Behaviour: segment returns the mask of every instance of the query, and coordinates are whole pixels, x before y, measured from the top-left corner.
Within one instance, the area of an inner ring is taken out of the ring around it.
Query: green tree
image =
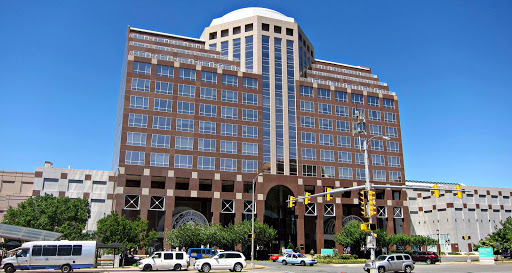
[[[141,248],[143,249],[149,246],[149,244],[157,238],[157,234],[154,230],[148,231],[148,221],[140,219],[139,216],[136,221],[131,221],[122,216],[118,215],[116,211],[97,221],[97,229],[95,236],[102,242],[106,244],[117,243],[121,243],[128,248]]]
[[[19,203],[17,209],[9,207],[2,221],[3,224],[13,225],[44,230],[63,233],[63,239],[72,240],[81,240],[90,238],[89,234],[83,232],[91,213],[89,203],[87,199],[71,199],[68,197],[56,197],[52,195],[46,194],[42,196],[34,196],[29,198],[23,202]]]
[[[377,242],[376,242],[378,247],[384,247],[388,248],[391,243],[390,238],[384,230],[378,229],[374,231],[374,235],[375,233],[377,237],[376,238]]]
[[[495,244],[498,243],[500,244],[500,248],[496,250],[507,250],[512,249],[512,216],[500,223],[502,227],[495,226],[496,231],[490,234],[485,238],[481,240],[476,244],[474,246],[474,250],[482,247],[490,247],[495,248]]]
[[[403,234],[394,234],[390,236],[390,241],[392,245],[396,245],[397,251],[400,247],[403,250],[405,250],[407,246],[411,244],[411,238],[409,235]]]
[[[362,222],[356,221],[351,221],[343,226],[339,233],[335,234],[334,239],[335,242],[345,247],[346,248],[350,247],[353,252],[359,252],[360,248],[366,244],[366,238],[368,233],[362,231],[360,226]]]

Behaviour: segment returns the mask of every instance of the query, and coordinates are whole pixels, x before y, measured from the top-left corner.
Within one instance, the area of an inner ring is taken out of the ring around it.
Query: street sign
[[[492,264],[496,263],[494,261],[493,248],[478,248],[479,255],[479,259],[481,264]]]
[[[366,245],[367,243],[367,248],[376,248],[376,237],[375,237],[371,235],[369,235],[368,237],[367,235],[367,240]]]

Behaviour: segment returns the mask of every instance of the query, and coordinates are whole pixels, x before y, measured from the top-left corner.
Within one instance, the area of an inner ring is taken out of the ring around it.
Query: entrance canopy
[[[64,234],[49,231],[29,228],[17,226],[12,225],[0,224],[0,237],[1,237],[13,240],[30,241],[51,241],[56,240]]]

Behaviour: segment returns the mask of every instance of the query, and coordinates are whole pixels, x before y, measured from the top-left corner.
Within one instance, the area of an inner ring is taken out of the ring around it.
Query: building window
[[[356,169],[356,179],[359,180],[365,180],[365,169]]]
[[[172,83],[157,81],[155,83],[155,92],[161,94],[163,94],[172,95],[173,91],[173,85]]]
[[[394,113],[385,112],[384,115],[384,121],[387,122],[392,123],[396,123],[396,114]]]
[[[334,162],[334,151],[326,150],[320,150],[320,159],[321,161],[330,162]]]
[[[237,136],[237,125],[235,124],[228,124],[222,123],[221,126],[221,135],[228,136]]]
[[[225,158],[221,158],[220,161],[221,167],[220,165],[220,170],[223,171],[236,172],[237,170],[237,160],[235,159]]]
[[[350,132],[350,122],[346,121],[342,121],[338,120],[336,122],[336,129],[337,131],[346,132]]]
[[[169,117],[154,116],[153,119],[153,123],[152,128],[154,129],[167,130],[171,130],[171,118]]]
[[[335,91],[335,100],[341,102],[348,102],[347,97],[347,93],[345,92],[339,91]]]
[[[262,30],[265,31],[269,31],[270,27],[269,24],[263,23],[262,24]]]
[[[130,165],[144,165],[145,159],[145,154],[144,152],[132,151],[126,151],[125,158],[125,164]]]
[[[316,177],[317,175],[317,167],[312,165],[302,165],[302,175],[305,176],[312,177]]]
[[[213,72],[203,71],[201,71],[201,82],[208,83],[217,84],[217,73]]]
[[[179,71],[179,79],[186,80],[195,81],[196,79],[196,71],[192,69],[182,68],[180,66]]]
[[[342,151],[338,152],[338,161],[341,163],[352,163],[352,154],[351,152],[347,152]]]
[[[397,128],[395,127],[387,127],[386,125],[386,136],[391,137],[398,137]]]
[[[335,168],[331,166],[321,166],[321,175],[322,177],[331,178],[335,178]]]
[[[127,145],[138,146],[146,146],[146,135],[145,133],[131,132],[127,132],[127,139],[126,143]]]
[[[184,150],[193,150],[193,142],[194,142],[192,137],[184,137],[176,136],[175,141],[175,149]]]
[[[301,142],[307,144],[316,144],[316,134],[311,132],[301,132]]]
[[[153,134],[152,137],[152,142],[151,146],[155,148],[170,148],[170,136],[166,135]]]
[[[381,112],[379,111],[373,110],[369,110],[368,112],[368,116],[369,120],[376,121],[380,121],[381,119]]]
[[[238,119],[237,110],[239,110],[235,107],[230,107],[222,106],[221,111],[221,117],[227,119],[231,119],[235,120]]]
[[[258,105],[258,95],[256,94],[246,93],[242,93],[242,103],[248,105]]]
[[[215,170],[215,158],[213,157],[207,157],[199,156],[197,165],[198,164],[197,168],[199,169],[206,170]]]
[[[222,77],[222,84],[226,86],[231,86],[235,87],[238,86],[238,80],[237,76],[227,74],[223,74]]]
[[[216,123],[214,122],[203,121],[199,121],[199,132],[205,134],[216,134]]]
[[[345,147],[350,148],[351,146],[351,138],[347,136],[337,136],[337,145],[340,147]]]
[[[151,75],[151,65],[150,63],[146,63],[134,61],[133,64],[133,73],[148,75]]]
[[[136,91],[140,91],[149,92],[150,90],[150,80],[144,79],[132,78],[131,89],[132,90]]]
[[[239,103],[238,102],[238,92],[234,91],[224,90],[222,90],[222,96],[221,100],[225,102]]]
[[[379,105],[379,97],[369,96],[367,98],[368,101],[368,105],[373,106],[374,106],[378,107]]]
[[[308,148],[302,148],[302,159],[305,160],[316,160],[316,149]]]
[[[154,110],[157,111],[168,112],[172,112],[172,100],[162,99],[155,99],[154,104]]]
[[[130,96],[130,108],[137,109],[148,110],[149,100],[149,99],[145,97],[135,96]]]
[[[313,88],[308,86],[300,86],[300,95],[302,96],[309,97],[313,97]]]
[[[247,173],[256,173],[258,170],[258,161],[254,160],[242,160],[242,172]]]
[[[364,159],[364,154],[360,153],[356,153],[354,154],[355,156],[355,162],[356,164],[360,164],[364,165],[365,164]]]
[[[151,160],[150,164],[151,166],[162,167],[168,167],[169,165],[169,154],[159,153],[151,153]]]
[[[237,152],[237,142],[235,141],[229,141],[221,140],[221,146],[220,151],[221,153],[236,154]]]
[[[378,125],[371,124],[369,125],[370,129],[370,135],[376,135],[381,136],[382,134],[382,126]]]
[[[221,213],[234,213],[234,200],[230,199],[222,199],[221,209]]]
[[[258,111],[256,110],[246,109],[242,109],[242,113],[243,115],[242,120],[246,121],[250,121],[257,122],[258,120]]]
[[[243,86],[244,88],[253,89],[258,89],[258,83],[257,79],[245,77],[243,77]]]
[[[319,129],[329,130],[333,130],[333,120],[329,119],[319,118]]]
[[[394,101],[393,99],[389,99],[383,98],[383,105],[385,108],[394,109]]]
[[[352,109],[352,117],[360,116],[364,116],[365,114],[365,109],[360,108],[356,108],[354,106]]]
[[[182,84],[179,84],[178,87],[178,96],[189,97],[195,97],[195,86]]]
[[[226,57],[230,56],[229,55],[229,41],[224,41],[222,42],[221,43],[221,56]],[[225,36],[227,36],[226,34]],[[222,35],[222,32],[221,33]]]
[[[244,209],[243,214],[252,214],[253,212],[253,205],[252,200],[244,200]]]
[[[233,59],[238,60],[240,60],[241,50],[241,39],[239,38],[235,39],[233,39]],[[236,34],[238,33],[234,33],[232,34]],[[238,29],[240,29],[239,26]],[[236,29],[235,27],[234,30]]]
[[[384,149],[383,145],[383,141],[381,140],[375,139],[371,139],[371,141],[370,145],[372,150],[381,151],[385,150]]]
[[[315,119],[314,117],[302,116],[301,117],[301,127],[308,128],[315,128]]]
[[[332,115],[332,105],[323,103],[319,103],[318,106],[318,112],[319,114],[323,114]]]
[[[177,107],[178,105],[177,113],[184,114],[188,114],[193,115],[195,111],[195,104],[192,102],[178,101]]]
[[[150,210],[162,210],[162,212],[165,208],[165,198],[162,196],[151,196],[150,205]]]
[[[389,173],[389,178],[390,182],[402,182],[402,177],[401,172],[391,171]]]
[[[185,168],[190,169],[192,168],[192,164],[193,158],[191,155],[182,155],[176,154],[175,156],[174,163],[174,167],[177,168]]]
[[[305,215],[310,216],[316,216],[316,204],[314,203],[310,203],[306,205],[305,206]]]
[[[373,170],[373,180],[382,182],[386,182],[386,171],[384,170]]]
[[[364,141],[365,143],[365,139],[363,138],[359,139],[359,137],[355,137],[354,140],[354,147],[358,149],[362,149],[363,147],[362,148]]]
[[[200,98],[202,99],[213,100],[217,100],[217,89],[204,87],[201,87],[200,90]]]
[[[383,155],[377,155],[373,154],[372,157],[372,165],[377,166],[385,166],[385,159]]]
[[[396,156],[388,156],[388,166],[391,167],[399,167],[401,166],[400,161],[400,157]]]
[[[335,107],[336,115],[339,116],[344,117],[348,117],[349,115],[349,108],[345,106],[341,106],[337,105]]]
[[[335,205],[331,203],[326,203],[328,204],[324,204],[324,216],[335,216]]]
[[[131,127],[147,128],[147,115],[136,114],[130,113],[129,116],[128,122],[128,126]]]
[[[338,167],[339,177],[341,179],[353,179],[353,173],[351,168],[341,167],[339,169]]]
[[[402,207],[394,207],[393,209],[393,213],[394,217],[392,218],[403,218],[403,214]]]
[[[360,94],[356,94],[352,93],[351,95],[352,101],[352,103],[357,104],[364,104],[363,97],[364,96]]]
[[[172,78],[173,78],[174,74],[173,67],[162,65],[157,65],[157,76]]]
[[[245,155],[258,155],[258,144],[256,143],[249,143],[243,142],[242,145],[242,154]]]
[[[250,36],[246,36],[245,39],[245,67],[248,72],[252,72],[253,68],[253,37],[252,35]]]
[[[188,132],[193,132],[194,130],[194,124],[193,120],[183,119],[177,119],[176,122],[176,129],[177,131]]]
[[[322,145],[333,146],[334,144],[333,135],[325,134],[321,134],[319,135],[320,145]]]
[[[318,88],[317,91],[318,98],[323,99],[331,100],[329,99],[331,99],[330,90],[326,89]]]
[[[314,102],[308,101],[300,101],[300,111],[305,112],[315,112],[314,107]]]
[[[204,139],[200,138],[199,140],[198,138],[198,151],[211,152],[215,152],[216,150],[216,140],[212,139]]]
[[[138,195],[125,195],[125,202],[124,209],[131,210],[139,210],[139,205],[140,199]]]
[[[216,117],[217,106],[215,105],[204,104],[200,104],[200,113],[198,113],[202,116],[212,117]]]
[[[377,217],[380,218],[387,218],[387,210],[386,206],[377,206]]]
[[[243,125],[242,128],[242,137],[247,138],[258,138],[258,127],[254,126],[249,126]]]

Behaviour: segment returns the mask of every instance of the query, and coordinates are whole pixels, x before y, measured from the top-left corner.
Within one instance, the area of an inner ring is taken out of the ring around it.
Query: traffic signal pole
[[[372,190],[372,189],[369,176],[369,165],[367,140],[365,140],[363,146],[364,152],[365,174],[365,188],[368,192]],[[371,257],[370,255],[371,264],[370,273],[376,273],[375,254],[375,248],[370,248]],[[366,203],[366,210],[367,212],[370,216],[368,220],[369,224],[373,223],[373,218],[371,214],[370,202],[369,197]],[[370,233],[370,236],[374,237],[375,239],[373,229]],[[359,142],[361,145],[361,138],[359,134]]]

